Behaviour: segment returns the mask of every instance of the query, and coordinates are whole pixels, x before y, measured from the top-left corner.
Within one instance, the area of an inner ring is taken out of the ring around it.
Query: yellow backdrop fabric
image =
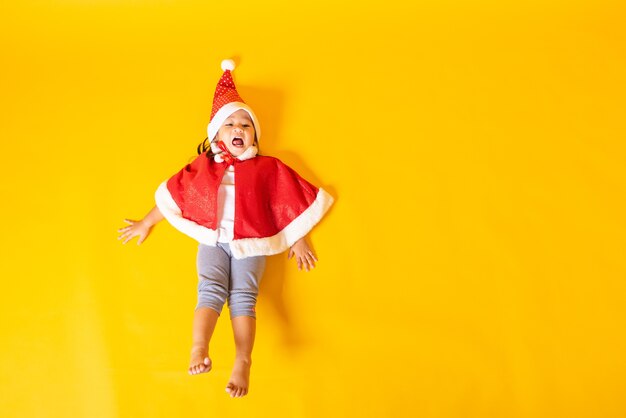
[[[78,0],[25,0],[0,4],[0,191],[2,196],[1,275],[0,416],[6,418],[107,417],[501,417],[532,418],[625,417],[626,353],[626,243],[625,6],[618,1],[466,1],[254,2]],[[222,315],[210,347],[214,370],[202,376],[187,375],[196,284],[194,242],[163,222],[141,247],[116,241],[124,217],[139,219],[152,207],[156,186],[188,162],[204,137],[220,62],[227,57],[239,62],[234,77],[242,97],[255,109],[264,129],[260,152],[278,157],[336,197],[336,204],[310,237],[320,262],[312,273],[299,272],[285,254],[270,258],[262,284],[249,396],[231,400],[224,391],[235,353],[228,316]]]

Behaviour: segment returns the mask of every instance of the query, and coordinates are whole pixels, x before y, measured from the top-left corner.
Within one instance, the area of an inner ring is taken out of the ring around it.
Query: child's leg
[[[199,276],[198,291],[198,303],[194,314],[193,329],[193,337],[189,374],[196,374],[210,371],[212,364],[209,355],[209,343],[222,308],[228,295],[230,266],[230,256],[221,248],[208,246],[200,244],[198,252],[197,267]]]
[[[252,360],[251,357],[254,343],[256,327],[256,319],[249,316],[240,316],[232,318],[232,325],[236,349],[236,355],[233,370],[229,381],[225,390],[233,397],[239,397],[244,396],[248,393],[250,369]]]
[[[230,292],[228,300],[236,349],[235,361],[231,377],[225,390],[233,397],[241,397],[248,393],[252,351],[255,339],[256,325],[256,317],[255,308],[259,285],[265,266],[265,257],[250,257],[238,260],[231,257],[231,271]]]
[[[192,339],[193,338],[191,353],[191,359],[189,369],[191,375],[210,371],[212,367],[212,363],[209,357],[208,351],[209,343],[219,316],[219,313],[212,308],[206,307],[197,308],[194,314]]]

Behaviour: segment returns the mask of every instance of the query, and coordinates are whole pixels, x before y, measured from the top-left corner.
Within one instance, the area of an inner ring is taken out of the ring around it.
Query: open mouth
[[[232,141],[232,145],[236,147],[243,147],[244,143],[243,139],[239,137],[235,137]]]

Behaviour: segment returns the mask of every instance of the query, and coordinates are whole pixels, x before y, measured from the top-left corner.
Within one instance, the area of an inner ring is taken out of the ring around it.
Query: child
[[[222,65],[223,73],[215,92],[207,139],[199,145],[197,158],[159,186],[155,195],[156,205],[141,221],[125,220],[130,226],[119,229],[124,244],[137,235],[139,245],[147,238],[155,224],[165,218],[176,228],[199,242],[197,265],[199,278],[198,299],[193,322],[193,339],[189,371],[191,375],[211,371],[212,364],[209,354],[209,343],[224,303],[228,301],[236,349],[235,363],[226,390],[233,398],[248,394],[251,359],[256,327],[255,307],[259,284],[264,270],[266,256],[289,250],[288,259],[295,256],[298,268],[308,271],[315,267],[316,257],[304,238],[315,224],[320,221],[333,202],[333,198],[323,190],[313,186],[276,158],[257,155],[260,132],[259,122],[251,108],[245,104],[238,94],[231,75],[234,65],[233,60],[223,60]],[[210,138],[210,147],[205,143]]]

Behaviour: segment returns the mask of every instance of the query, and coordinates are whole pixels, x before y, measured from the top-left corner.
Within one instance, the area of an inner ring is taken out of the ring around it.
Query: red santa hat
[[[224,72],[219,81],[216,87],[210,120],[207,130],[209,140],[213,140],[224,121],[234,112],[241,109],[245,110],[250,116],[254,125],[257,141],[260,137],[260,126],[257,118],[252,110],[243,100],[238,93],[231,74],[235,67],[234,61],[230,59],[222,60],[221,67]]]

